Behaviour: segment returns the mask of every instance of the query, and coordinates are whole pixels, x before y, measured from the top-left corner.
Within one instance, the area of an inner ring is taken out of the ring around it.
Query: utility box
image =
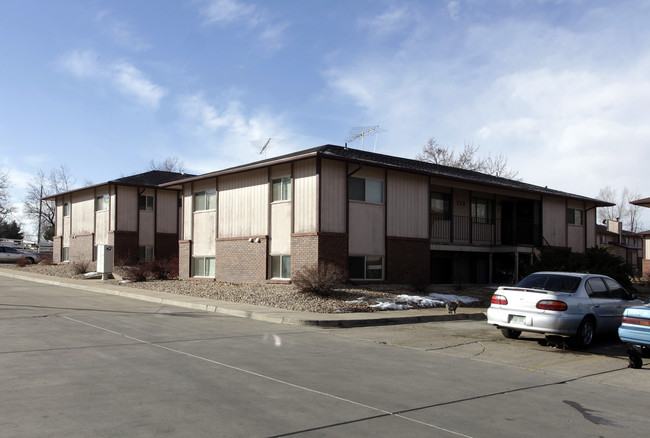
[[[97,246],[97,272],[102,274],[102,280],[108,279],[109,275],[107,275],[112,273],[114,265],[114,255],[113,246],[101,244]]]

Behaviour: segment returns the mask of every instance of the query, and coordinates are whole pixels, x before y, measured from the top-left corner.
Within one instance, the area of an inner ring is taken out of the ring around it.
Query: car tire
[[[592,344],[594,337],[596,329],[596,323],[593,318],[588,316],[584,318],[577,330],[576,335],[571,338],[572,343],[574,347],[581,348],[586,348]]]
[[[507,328],[501,328],[501,332],[503,336],[509,339],[518,339],[522,332],[520,331]]]
[[[27,262],[30,264],[35,264],[35,260],[33,258],[29,257],[27,257]]]

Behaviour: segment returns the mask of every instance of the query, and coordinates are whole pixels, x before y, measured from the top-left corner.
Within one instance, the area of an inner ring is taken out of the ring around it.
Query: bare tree
[[[162,171],[184,173],[185,171],[184,163],[177,157],[175,156],[173,157],[168,157],[163,160],[158,162],[151,160],[149,164],[149,170],[157,170]]]
[[[641,195],[627,188],[623,189],[620,194],[609,185],[600,189],[597,198],[615,204],[614,206],[598,208],[598,219],[600,223],[607,219],[621,221],[625,229],[634,233],[639,232],[643,226],[640,221],[641,211],[641,207],[636,205],[630,204],[630,201],[640,199]]]
[[[9,171],[4,169],[0,168],[0,220],[2,220],[14,210],[9,204],[9,190],[11,186],[9,179]]]
[[[60,166],[51,170],[48,177],[42,170],[38,171],[27,187],[27,193],[25,197],[23,210],[25,215],[40,225],[41,235],[37,238],[39,242],[41,237],[52,235],[55,226],[56,206],[54,201],[41,201],[42,198],[70,190],[74,184],[74,178],[70,176],[70,171],[68,167],[64,165]]]
[[[489,155],[483,158],[478,156],[479,146],[466,144],[461,152],[457,155],[455,151],[449,147],[441,146],[434,138],[430,138],[424,146],[422,152],[416,156],[416,159],[432,163],[451,167],[455,167],[479,172],[509,179],[516,179],[518,172],[508,168],[507,158],[501,154],[495,156]]]

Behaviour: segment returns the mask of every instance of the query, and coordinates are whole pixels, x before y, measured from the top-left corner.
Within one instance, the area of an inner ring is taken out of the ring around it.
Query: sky
[[[601,188],[627,189],[650,198],[647,174],[650,161],[650,47],[650,0],[163,0],[3,0],[0,18],[0,168],[10,171],[12,201],[19,207],[34,173],[65,165],[79,187],[147,171],[150,162],[178,156],[188,173],[201,174],[326,144],[343,145],[364,127],[380,126],[363,140],[364,149],[413,159],[430,138],[459,152],[466,143],[479,147],[479,155],[503,155],[524,182],[595,198]],[[260,155],[259,149],[270,138],[269,149]],[[360,139],[350,142],[349,147],[362,148]]]

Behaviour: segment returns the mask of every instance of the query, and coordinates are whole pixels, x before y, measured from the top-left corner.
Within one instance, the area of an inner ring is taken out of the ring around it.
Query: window
[[[435,193],[431,192],[431,212],[432,216],[436,219],[440,219],[447,220],[451,219],[450,195],[445,193]]]
[[[590,298],[610,298],[609,293],[607,288],[605,284],[601,278],[589,278],[586,283],[586,289]]]
[[[98,196],[95,199],[95,211],[104,211],[109,209],[109,199],[110,199],[108,194],[104,195]]]
[[[194,196],[194,211],[212,210],[216,208],[216,190],[209,190],[207,191],[196,192]]]
[[[473,198],[471,204],[471,214],[473,223],[486,224],[494,224],[494,202],[493,200],[478,198]]]
[[[607,286],[611,295],[615,299],[629,299],[628,293],[623,287],[613,280],[608,278],[604,278],[603,280]]]
[[[154,259],[154,247],[152,246],[139,246],[139,259],[145,261],[150,261]]]
[[[70,260],[69,247],[63,247],[61,257],[62,261],[68,261]]]
[[[379,180],[350,177],[349,180],[349,198],[350,200],[381,204],[383,203],[383,181]]]
[[[153,211],[154,209],[154,197],[150,195],[140,195],[139,198],[139,210],[142,211]]]
[[[70,202],[64,202],[63,205],[63,217],[70,216],[71,206],[70,207]]]
[[[291,177],[285,177],[281,178],[272,179],[272,201],[286,201],[291,200],[291,188],[292,182]]]
[[[271,255],[271,278],[290,278],[291,274],[291,260],[290,255]]]
[[[383,279],[383,256],[351,256],[349,259],[349,277],[352,279],[375,280],[379,280]]]
[[[606,245],[606,236],[600,236],[600,243],[604,245],[605,243]]]
[[[215,257],[194,257],[193,260],[194,261],[193,266],[193,277],[215,277]]]
[[[567,212],[567,218],[568,224],[575,225],[583,225],[583,212],[582,210],[572,209],[568,209]]]

